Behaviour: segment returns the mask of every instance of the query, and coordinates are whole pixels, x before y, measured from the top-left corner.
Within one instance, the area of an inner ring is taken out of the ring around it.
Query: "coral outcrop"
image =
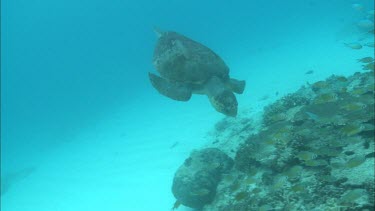
[[[374,204],[374,81],[374,74],[373,70],[369,72],[357,73],[349,77],[337,76],[333,75],[326,80],[303,86],[297,91],[282,98],[271,104],[264,109],[262,125],[257,133],[242,135],[242,140],[235,153],[235,168],[230,173],[226,174],[218,186],[217,193],[213,202],[205,206],[203,210],[217,211],[231,210],[241,211],[256,210],[373,210]],[[226,128],[220,128],[225,133]]]
[[[180,203],[186,206],[194,208],[201,208],[212,201],[216,194],[216,188],[221,179],[223,173],[228,172],[233,166],[233,160],[220,150],[215,148],[207,148],[202,150],[192,152],[189,158],[185,160],[184,164],[176,172],[173,182],[172,191],[174,195]]]

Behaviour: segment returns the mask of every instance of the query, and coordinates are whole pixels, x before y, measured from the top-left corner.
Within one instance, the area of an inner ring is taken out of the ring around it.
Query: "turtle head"
[[[223,91],[213,96],[209,96],[209,99],[212,105],[217,111],[226,115],[229,116],[235,117],[237,114],[237,110],[238,104],[235,96],[231,91],[227,90],[223,90]]]
[[[221,78],[220,78],[216,76],[212,76],[206,83],[204,88],[205,92],[205,93],[208,97],[212,106],[219,112],[225,114],[225,115],[235,117],[237,114],[237,108],[238,104],[235,96],[231,90],[227,88]]]

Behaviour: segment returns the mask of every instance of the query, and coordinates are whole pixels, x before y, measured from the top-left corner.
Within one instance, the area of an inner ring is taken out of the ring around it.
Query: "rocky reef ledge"
[[[294,93],[288,95],[267,106],[259,118],[243,115],[236,119],[225,119],[216,124],[215,129],[211,134],[213,140],[209,147],[216,147],[229,156],[225,161],[231,164],[230,157],[234,160],[234,166],[229,170],[221,171],[215,179],[216,192],[209,188],[210,199],[199,205],[199,209],[205,211],[219,211],[316,210],[374,210],[374,72],[372,68],[369,72],[358,72],[349,77],[332,75],[328,79],[304,86]],[[225,164],[220,164],[216,161],[207,163],[208,167],[217,166],[232,166]],[[202,191],[196,195],[206,196]]]

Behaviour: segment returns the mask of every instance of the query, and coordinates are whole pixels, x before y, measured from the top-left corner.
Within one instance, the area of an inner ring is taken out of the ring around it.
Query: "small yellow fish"
[[[346,93],[347,92],[347,88],[345,87],[343,87],[338,90],[340,93]]]
[[[374,92],[375,90],[375,84],[373,83],[370,84],[365,87],[365,88],[367,91],[368,92]]]
[[[363,129],[363,131],[374,131],[374,125],[372,124],[368,124],[364,123],[363,125],[362,123]]]
[[[333,182],[337,180],[337,178],[331,175],[324,175],[319,178],[322,180],[328,182]]]
[[[282,113],[277,113],[279,114],[276,114],[270,117],[271,122],[276,122],[285,120],[287,118],[286,114]]]
[[[318,156],[315,153],[307,151],[300,151],[296,156],[301,160],[307,161],[310,160],[314,159]]]
[[[245,191],[241,192],[240,192],[235,195],[235,200],[238,201],[242,200],[249,196],[249,193]]]
[[[295,178],[299,177],[303,170],[303,167],[301,166],[298,165],[294,166],[290,168],[285,172],[283,174],[287,176],[289,178]]]
[[[344,164],[340,162],[333,162],[329,165],[333,168],[336,169],[344,167]]]
[[[269,145],[273,145],[277,143],[278,141],[278,139],[272,138],[267,138],[265,141],[266,144]]]
[[[312,83],[312,88],[315,89],[320,89],[328,87],[328,83],[324,81],[319,81],[315,82],[313,85]]]
[[[279,140],[281,139],[285,139],[287,138],[289,134],[287,132],[283,132],[281,131],[279,132],[280,131],[277,132],[273,134],[272,133],[272,138],[275,139]]]
[[[272,206],[265,204],[267,205],[261,205],[263,206],[259,207],[257,211],[267,211],[272,210]]]
[[[361,59],[358,59],[358,62],[365,63],[369,63],[374,61],[375,60],[371,57],[365,57]]]
[[[292,185],[291,190],[295,192],[299,192],[305,190],[306,186],[307,185],[298,184],[293,186]]]
[[[336,139],[331,139],[329,142],[329,146],[334,147],[342,147],[348,144],[340,140]],[[333,156],[335,152],[333,150],[332,152]],[[329,156],[328,153],[327,156]]]
[[[318,149],[317,149],[315,153],[319,155],[325,155],[331,157],[336,157],[340,155],[342,153],[341,150],[334,149],[330,148],[324,148],[326,147]],[[335,141],[337,140],[333,140],[331,141]],[[341,142],[343,141],[338,141]]]
[[[237,182],[234,183],[230,186],[230,190],[233,192],[237,190],[241,187],[241,184]]]
[[[254,188],[252,191],[253,194],[256,194],[261,192],[263,190],[260,188]]]
[[[319,104],[331,102],[335,102],[338,98],[337,94],[333,93],[326,93],[319,95],[316,97],[315,96],[314,102],[315,104]]]
[[[356,201],[358,199],[364,195],[365,195],[365,190],[363,189],[353,189],[355,190],[351,190],[347,192],[345,192],[347,193],[343,195],[340,200],[341,203],[352,203]]]
[[[348,47],[352,49],[358,50],[362,48],[362,45],[358,43],[344,43],[346,47]]]
[[[230,182],[234,180],[234,176],[229,174],[225,174],[227,175],[224,175],[223,180],[227,182]]]
[[[248,185],[256,183],[256,179],[255,179],[251,177],[247,177],[244,181],[246,185],[247,184]]]
[[[323,166],[328,165],[328,162],[322,159],[317,159],[319,160],[309,160],[305,161],[305,165],[308,166],[314,167],[317,166]]]
[[[366,88],[362,87],[360,88],[356,88],[350,91],[349,90],[349,94],[353,96],[357,96],[357,97],[361,95],[366,94],[368,91],[369,90],[365,87]]]
[[[357,156],[353,158],[346,162],[345,167],[352,168],[356,167],[360,165],[365,162],[366,159],[365,156],[359,155],[361,156]]]
[[[274,184],[273,182],[272,189],[274,190],[278,190],[284,187],[287,183],[287,176],[278,176],[280,177],[276,177],[274,180]]]
[[[315,121],[319,121],[320,117],[319,119],[319,116],[311,112],[305,111],[307,112],[305,112],[307,116],[311,119]]]
[[[369,63],[365,65],[362,66],[362,69],[365,70],[374,70],[374,62],[370,62],[372,63]]]
[[[375,44],[374,42],[369,42],[363,45],[369,47],[370,47],[374,48]]]
[[[335,78],[339,81],[344,82],[348,81],[348,79],[344,76],[339,76]]]
[[[343,140],[346,142],[350,144],[360,143],[364,141],[364,139],[358,136],[353,136],[355,137],[349,137]]]
[[[357,123],[353,123],[349,124],[340,129],[342,133],[346,135],[347,136],[352,136],[357,134],[363,131],[364,127],[364,126]]]
[[[358,102],[351,102],[349,103],[344,105],[339,108],[346,110],[347,111],[355,111],[360,110],[366,108],[366,105],[362,103]]]

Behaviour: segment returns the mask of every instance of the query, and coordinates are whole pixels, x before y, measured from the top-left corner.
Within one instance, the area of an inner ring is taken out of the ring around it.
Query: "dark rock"
[[[233,160],[220,150],[215,148],[208,148],[198,151],[194,151],[186,161],[179,168],[175,174],[172,187],[172,191],[177,200],[182,204],[189,207],[198,209],[209,203],[214,199],[216,192],[216,188],[221,179],[222,174],[230,170],[233,165]]]

